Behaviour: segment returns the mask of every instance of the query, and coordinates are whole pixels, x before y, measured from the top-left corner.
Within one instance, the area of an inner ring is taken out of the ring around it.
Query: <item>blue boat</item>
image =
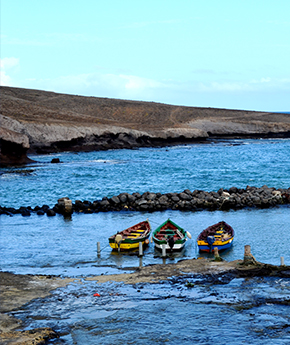
[[[221,251],[231,248],[233,243],[234,237],[234,230],[230,225],[223,221],[208,227],[200,233],[197,239],[198,248],[200,252],[213,252],[216,247]]]

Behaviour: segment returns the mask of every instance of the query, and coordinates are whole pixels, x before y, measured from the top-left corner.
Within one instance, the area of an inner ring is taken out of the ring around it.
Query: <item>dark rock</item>
[[[29,140],[28,136],[22,133],[13,131],[10,128],[14,125],[12,124],[16,123],[21,126],[19,122],[6,117],[1,115],[0,140],[0,165],[6,166],[13,165],[21,165],[29,163],[34,162],[34,161],[27,157],[27,152],[30,147]]]
[[[12,207],[7,207],[9,208],[5,208],[6,212],[8,212],[10,214],[14,214],[21,213],[21,211],[20,210],[16,210],[16,209]],[[24,209],[26,209],[25,207]]]
[[[42,210],[46,212],[50,207],[47,205],[43,205],[41,208]]]
[[[180,200],[180,199],[177,195],[173,195],[175,196],[171,196],[173,197],[171,198],[174,203],[178,203]]]
[[[136,199],[140,199],[141,198],[141,194],[137,192],[132,194]]]
[[[184,192],[185,193],[191,196],[192,196],[192,192],[188,189],[185,189]]]
[[[37,215],[45,215],[45,212],[42,210],[38,210],[37,213]]]
[[[121,203],[126,203],[127,199],[128,201],[127,193],[121,193],[118,197]]]
[[[147,204],[147,200],[145,199],[139,199],[135,201],[135,204],[139,206],[142,205]]]
[[[149,193],[146,197],[147,200],[155,200],[156,198],[156,194],[154,193]]]
[[[21,211],[21,215],[24,217],[28,217],[32,215],[31,214],[29,210],[27,209],[25,209]]]
[[[188,194],[183,192],[179,194],[179,198],[182,200],[188,200],[186,201],[191,200],[192,197]]]
[[[139,207],[139,208],[141,211],[144,210],[148,210],[148,207],[150,207],[146,204],[148,203],[144,204],[141,204]]]
[[[159,204],[162,205],[168,205],[168,200],[169,200],[167,196],[164,195],[162,196],[158,199]]]
[[[58,158],[53,158],[51,161],[51,163],[60,163],[60,159]]]
[[[54,216],[57,214],[53,211],[55,210],[49,209],[46,211],[47,216],[52,217],[50,216]]]
[[[120,203],[120,199],[116,196],[114,196],[110,199],[113,205],[114,204],[119,204]]]
[[[235,193],[239,192],[237,191],[239,190],[235,187],[231,187],[229,190],[229,192],[230,194]]]
[[[134,203],[136,199],[136,197],[130,194],[128,194],[127,197],[129,203]]]

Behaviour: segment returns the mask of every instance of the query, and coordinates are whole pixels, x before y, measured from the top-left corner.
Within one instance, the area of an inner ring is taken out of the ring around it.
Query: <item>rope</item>
[[[106,246],[101,249],[100,250],[101,253],[105,248],[109,246],[109,244],[106,245]]]

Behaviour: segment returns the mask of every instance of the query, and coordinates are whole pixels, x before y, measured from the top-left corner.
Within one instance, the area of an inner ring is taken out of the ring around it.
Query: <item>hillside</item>
[[[9,156],[16,154],[20,144],[25,152],[54,152],[64,150],[103,150],[113,148],[130,148],[144,146],[166,145],[204,140],[207,138],[224,137],[238,138],[243,137],[290,137],[290,114],[222,109],[177,106],[159,103],[79,96],[36,90],[6,87],[1,87],[1,161],[4,165],[5,160],[10,160]]]

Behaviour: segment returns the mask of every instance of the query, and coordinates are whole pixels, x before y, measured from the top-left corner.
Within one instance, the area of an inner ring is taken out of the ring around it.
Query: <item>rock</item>
[[[147,200],[145,199],[138,199],[140,200],[136,200],[135,203],[135,204],[139,206],[142,205],[147,204]]]
[[[4,117],[0,115],[0,121],[1,125],[0,130],[0,161],[1,165],[20,165],[30,163],[34,161],[27,157],[27,152],[30,147],[29,142],[28,136],[24,134],[16,132],[4,127],[7,122],[3,121]]]
[[[154,193],[149,193],[146,198],[148,200],[155,200],[156,198],[156,194]]]
[[[0,339],[2,344],[13,344],[34,345],[41,345],[46,344],[49,340],[57,338],[59,338],[59,334],[52,329],[47,327],[45,328],[37,328],[29,330],[23,331],[17,331],[1,332],[0,335]]]
[[[169,200],[167,196],[164,195],[162,196],[158,199],[159,204],[162,205],[167,205],[168,204],[168,200]]]
[[[103,209],[103,207],[107,207],[111,204],[110,203],[107,199],[103,199],[100,203],[100,205]]]
[[[21,211],[21,215],[24,217],[28,217],[32,215],[31,214],[29,210],[27,209]]]
[[[121,203],[125,203],[128,199],[127,195],[129,194],[125,193],[121,193],[118,197]]]
[[[172,198],[171,198],[174,203],[178,203],[180,199],[177,195],[173,195]]]
[[[231,187],[229,190],[229,192],[230,194],[237,193],[238,189],[235,187]]]
[[[223,191],[221,195],[223,198],[229,198],[230,197],[230,193]]]
[[[60,159],[58,158],[53,158],[51,161],[51,163],[60,163]]]
[[[116,205],[120,203],[120,199],[116,196],[114,196],[110,199],[113,205]]]
[[[130,194],[128,194],[127,197],[129,204],[131,204],[135,202],[136,198],[136,197]]]
[[[57,212],[65,215],[69,215],[73,213],[72,201],[67,197],[63,197],[63,198],[58,199],[58,204],[56,206],[56,210]]]
[[[38,210],[37,213],[37,215],[43,215],[46,213],[44,211],[40,210]]]
[[[50,217],[57,215],[56,214],[54,210],[50,209],[49,208],[46,212],[47,216]]]
[[[191,196],[188,194],[184,192],[183,192],[179,194],[179,198],[182,200],[188,200],[186,201],[191,200]]]

